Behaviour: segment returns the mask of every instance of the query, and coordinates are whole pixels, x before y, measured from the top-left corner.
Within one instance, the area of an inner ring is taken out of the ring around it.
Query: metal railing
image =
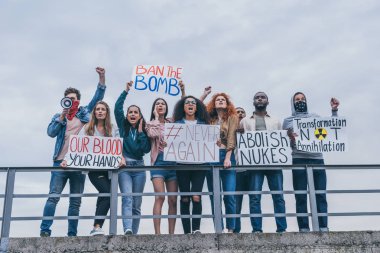
[[[306,170],[308,183],[308,190],[304,191],[293,191],[289,190],[277,191],[245,191],[225,192],[221,191],[220,176],[219,172],[224,169],[218,166],[193,165],[191,170],[205,170],[212,171],[213,183],[213,192],[190,192],[186,193],[180,192],[174,192],[156,193],[152,192],[140,193],[118,193],[118,173],[124,170],[133,171],[145,171],[161,169],[163,168],[168,169],[180,170],[181,166],[165,167],[130,167],[126,169],[110,170],[111,174],[111,193],[57,194],[14,194],[16,172],[46,172],[63,170],[62,168],[52,167],[39,168],[33,167],[18,167],[0,168],[0,174],[6,174],[5,194],[0,194],[0,200],[4,198],[3,213],[0,219],[2,223],[1,230],[1,251],[7,248],[11,225],[11,221],[50,220],[85,219],[110,219],[109,234],[116,235],[117,231],[117,220],[125,218],[139,218],[143,219],[164,218],[214,218],[215,233],[222,233],[222,218],[241,217],[311,217],[313,231],[319,231],[318,217],[325,216],[379,216],[380,212],[351,212],[329,213],[318,213],[317,208],[316,194],[325,194],[380,193],[380,189],[346,190],[315,190],[314,184],[313,171],[314,167],[309,165],[283,166],[237,166],[233,169],[240,170]],[[19,198],[36,198],[59,197],[96,197],[99,196],[110,196],[110,214],[107,216],[62,216],[46,217],[40,216],[16,217],[12,216],[12,212],[13,200]],[[124,216],[118,215],[117,209],[118,205],[118,197],[125,196],[158,196],[156,195],[166,196],[175,195],[179,196],[208,195],[212,196],[214,204],[213,208],[214,214],[198,215],[147,215],[133,216],[135,215]],[[260,214],[222,214],[222,195],[228,195],[251,194],[308,194],[309,198],[310,213]],[[324,165],[323,167],[328,170],[380,170],[380,165]],[[190,169],[187,165],[185,169]]]

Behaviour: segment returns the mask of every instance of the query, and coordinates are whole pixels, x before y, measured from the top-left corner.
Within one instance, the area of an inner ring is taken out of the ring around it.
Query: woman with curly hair
[[[205,105],[198,99],[192,96],[187,96],[179,100],[175,106],[173,117],[174,122],[190,125],[199,124],[209,124],[209,116]],[[176,171],[177,179],[180,192],[201,192],[202,190],[206,174],[206,170],[190,170],[184,166],[181,169]],[[181,196],[180,207],[181,215],[190,215],[190,202],[192,202],[192,215],[202,215],[202,210],[201,195],[194,195],[192,196]],[[189,234],[191,233],[196,234],[200,233],[200,228],[201,218],[182,218],[183,229],[185,234]],[[197,164],[197,162],[182,162],[178,164]]]
[[[236,185],[236,171],[230,168],[236,164],[236,159],[235,161],[234,151],[236,144],[236,130],[238,127],[238,119],[235,107],[226,93],[218,93],[213,96],[211,100],[207,105],[207,110],[211,116],[210,124],[219,125],[220,127],[220,138],[217,143],[219,147],[219,152],[220,158],[219,162],[212,165],[223,166],[225,169],[220,171],[220,175],[222,184],[222,188],[224,192],[235,191]],[[234,195],[224,195],[223,199],[224,201],[226,214],[235,214],[236,210],[236,201]],[[232,233],[235,228],[235,218],[226,218],[226,227],[228,231]],[[212,170],[207,175],[207,182],[209,191],[213,192]],[[213,211],[213,200],[211,197],[212,209]]]
[[[119,128],[120,134],[123,139],[123,155],[125,159],[124,161],[126,166],[144,166],[143,156],[149,152],[151,148],[150,142],[145,129],[145,121],[143,116],[139,107],[135,105],[130,105],[127,110],[126,114],[124,113],[123,106],[126,98],[129,92],[133,82],[131,81],[126,84],[126,88],[122,92],[116,102],[114,111],[117,124]],[[119,185],[121,193],[141,193],[143,192],[146,180],[146,174],[145,170],[133,171],[124,170],[119,173]],[[138,217],[141,213],[142,196],[128,196],[122,196],[122,216],[128,216],[133,215]],[[122,218],[123,224],[124,234],[137,234],[139,229],[140,219],[138,218]]]

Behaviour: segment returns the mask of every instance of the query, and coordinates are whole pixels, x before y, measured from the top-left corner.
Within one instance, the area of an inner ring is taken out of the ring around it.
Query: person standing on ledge
[[[65,156],[68,150],[70,135],[77,135],[85,124],[90,121],[90,115],[94,108],[97,102],[103,99],[105,92],[105,69],[98,67],[95,69],[99,76],[99,82],[95,94],[89,104],[84,107],[79,107],[81,96],[80,91],[74,88],[67,88],[64,93],[64,97],[71,99],[72,103],[72,107],[68,109],[66,108],[60,113],[54,115],[47,129],[47,134],[51,137],[56,139],[56,141],[53,158],[53,167],[59,167]],[[52,171],[50,181],[49,194],[61,194],[68,180],[70,184],[70,194],[82,194],[84,189],[85,175],[80,171]],[[43,217],[53,217],[55,213],[56,207],[60,197],[49,197],[46,202],[43,212]],[[68,216],[79,216],[79,211],[81,203],[81,197],[70,197]],[[47,237],[51,236],[51,226],[54,220],[45,220],[43,219],[40,226],[40,237]],[[78,219],[68,219],[68,236],[77,236]]]

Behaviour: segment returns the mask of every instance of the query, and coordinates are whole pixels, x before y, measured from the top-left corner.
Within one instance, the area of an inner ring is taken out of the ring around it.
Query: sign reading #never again
[[[68,152],[65,157],[68,167],[86,168],[103,169],[117,169],[122,158],[123,138],[109,137],[88,136],[80,135],[71,135],[69,141],[69,145]]]
[[[164,161],[172,161],[190,163],[215,162],[219,162],[219,148],[216,144],[220,134],[220,127],[215,125],[191,124],[181,124],[165,123],[165,140],[167,144],[164,150]]]
[[[240,165],[291,165],[292,163],[291,150],[290,141],[286,130],[275,130],[273,131],[249,131],[242,133],[237,133],[238,161]]]
[[[132,79],[134,82],[134,86],[135,90],[148,91],[153,93],[164,94],[172,96],[179,96],[180,94],[179,79],[181,79],[183,68],[179,67],[160,65],[139,65],[134,67],[132,75]]]
[[[339,117],[327,117],[323,118],[295,118],[293,121],[293,127],[294,131],[297,135],[295,143],[297,150],[316,153],[343,152],[347,151],[347,138],[346,134],[347,122],[345,118]]]

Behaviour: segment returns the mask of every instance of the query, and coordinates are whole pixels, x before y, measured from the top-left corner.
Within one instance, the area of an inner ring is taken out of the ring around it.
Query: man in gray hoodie
[[[292,151],[293,165],[311,165],[319,168],[313,170],[315,190],[326,190],[327,179],[325,170],[323,169],[324,161],[322,153],[314,153],[302,151],[296,149],[295,137],[297,136],[293,131],[293,119],[298,118],[310,118],[321,117],[318,115],[313,113],[309,113],[305,95],[301,92],[297,92],[292,97],[291,102],[292,116],[286,118],[283,123],[283,129],[288,130],[288,134],[291,141]],[[293,182],[293,187],[295,191],[307,191],[307,177],[306,170],[292,170]],[[295,194],[296,204],[296,210],[297,214],[303,214],[308,213],[307,206],[307,194]],[[318,213],[327,213],[327,205],[326,194],[316,194],[317,209]],[[299,230],[301,232],[310,232],[308,216],[298,216],[297,219]],[[319,227],[321,232],[328,232],[328,227],[327,216],[318,217]],[[339,101],[335,98],[331,98],[330,102],[332,110],[332,116],[337,116]]]

